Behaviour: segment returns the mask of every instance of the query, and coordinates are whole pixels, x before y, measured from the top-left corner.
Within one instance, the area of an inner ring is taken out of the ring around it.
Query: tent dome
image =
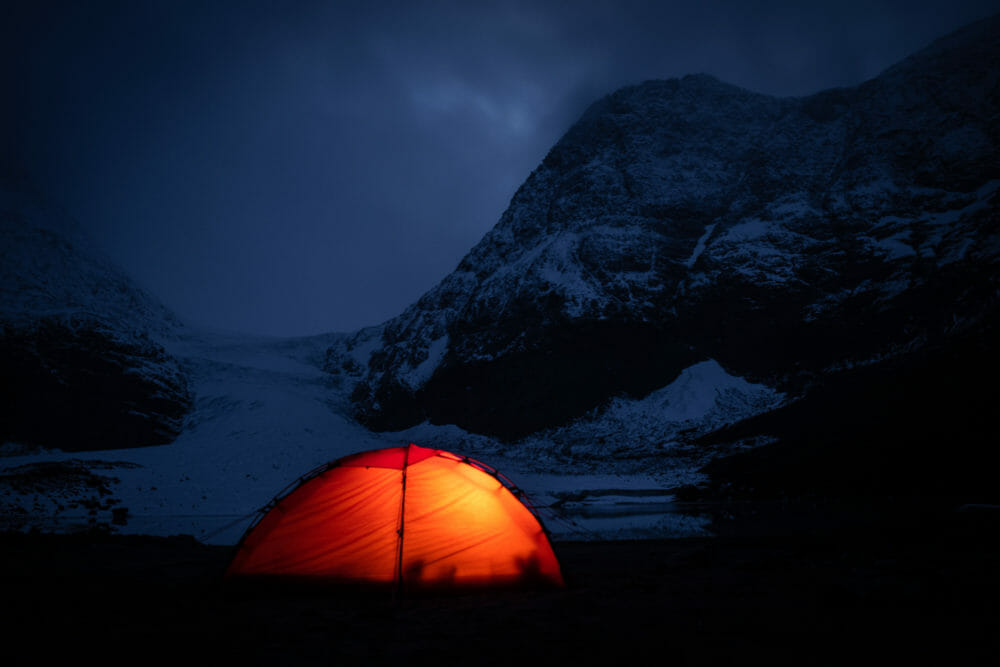
[[[559,565],[539,518],[515,496],[516,488],[494,469],[477,461],[444,451],[411,445],[353,454],[316,469],[277,498],[242,538],[226,576],[290,577],[337,583],[398,587],[403,590],[433,590],[526,585],[564,585]]]

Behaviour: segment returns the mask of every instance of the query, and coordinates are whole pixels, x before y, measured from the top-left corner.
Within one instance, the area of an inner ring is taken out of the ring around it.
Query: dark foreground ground
[[[555,544],[570,587],[556,591],[485,593],[452,597],[402,599],[301,589],[235,590],[219,581],[232,550],[205,546],[189,538],[0,534],[3,664],[117,663],[248,664],[456,664],[595,663],[622,664],[626,659],[666,665],[997,664],[1000,644],[1000,558],[997,510],[969,508],[935,515],[906,513],[897,521],[855,521],[840,525],[827,514],[816,530],[775,530],[773,525],[749,524],[722,537],[678,540]]]

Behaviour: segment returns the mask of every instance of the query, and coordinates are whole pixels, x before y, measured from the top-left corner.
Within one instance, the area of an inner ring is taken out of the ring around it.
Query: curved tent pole
[[[321,475],[340,464],[341,458],[337,460],[320,465],[294,480],[285,487],[266,504],[245,516],[256,513],[256,517],[246,529],[237,543],[236,548],[242,547],[245,540],[250,533],[269,511],[278,507],[282,500],[291,495],[294,491],[307,482]]]
[[[402,565],[405,512],[405,504],[407,473],[408,464],[410,449],[412,442],[405,448],[404,461],[402,467],[400,507],[399,514],[399,525],[397,530],[398,538],[398,544],[396,570],[396,587],[395,592],[400,596],[402,595],[403,583],[403,569]]]
[[[495,478],[513,495],[525,506],[538,522],[546,536],[550,536],[551,534],[544,522],[540,513],[534,505],[529,496],[509,478],[494,467],[467,456],[461,456],[460,460],[476,467]]]

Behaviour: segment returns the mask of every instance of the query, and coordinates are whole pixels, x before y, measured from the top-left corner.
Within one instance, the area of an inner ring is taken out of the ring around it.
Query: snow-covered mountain
[[[52,207],[22,179],[0,179],[0,439],[11,447],[77,450],[154,445],[174,440],[192,403],[187,381],[176,359],[166,352],[161,342],[173,335],[179,325],[174,315],[89,245],[70,219]]]
[[[699,75],[618,90],[592,106],[527,179],[498,223],[443,282],[395,319],[357,332],[288,340],[213,334],[186,328],[76,234],[70,223],[19,182],[4,182],[0,190],[0,513],[6,527],[68,528],[98,524],[153,534],[191,533],[203,539],[232,544],[257,510],[310,469],[356,451],[413,442],[474,456],[505,472],[529,494],[558,537],[634,537],[704,534],[711,518],[675,512],[676,489],[754,489],[765,494],[842,492],[848,485],[879,494],[962,488],[963,497],[995,501],[992,394],[980,388],[1000,371],[997,351],[1000,142],[1000,17],[948,36],[861,86],[785,100],[757,94]]]
[[[793,99],[756,94],[702,75],[625,87],[594,104],[557,144],[520,188],[497,224],[445,279],[400,316],[329,349],[327,368],[357,383],[353,394],[358,418],[375,429],[397,429],[427,420],[515,440],[543,430],[566,428],[615,401],[639,400],[709,359],[730,374],[795,397],[839,373],[948,342],[990,320],[997,311],[1000,189],[1000,16],[954,32],[860,86]],[[774,406],[765,401],[731,413],[742,418]]]

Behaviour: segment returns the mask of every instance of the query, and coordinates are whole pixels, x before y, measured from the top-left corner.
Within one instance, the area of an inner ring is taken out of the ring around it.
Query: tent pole
[[[403,589],[403,572],[402,563],[404,531],[406,483],[407,475],[408,459],[411,445],[407,445],[404,455],[404,460],[402,468],[400,516],[398,532],[398,546],[396,572],[396,588],[394,592],[395,596],[401,597]]]

